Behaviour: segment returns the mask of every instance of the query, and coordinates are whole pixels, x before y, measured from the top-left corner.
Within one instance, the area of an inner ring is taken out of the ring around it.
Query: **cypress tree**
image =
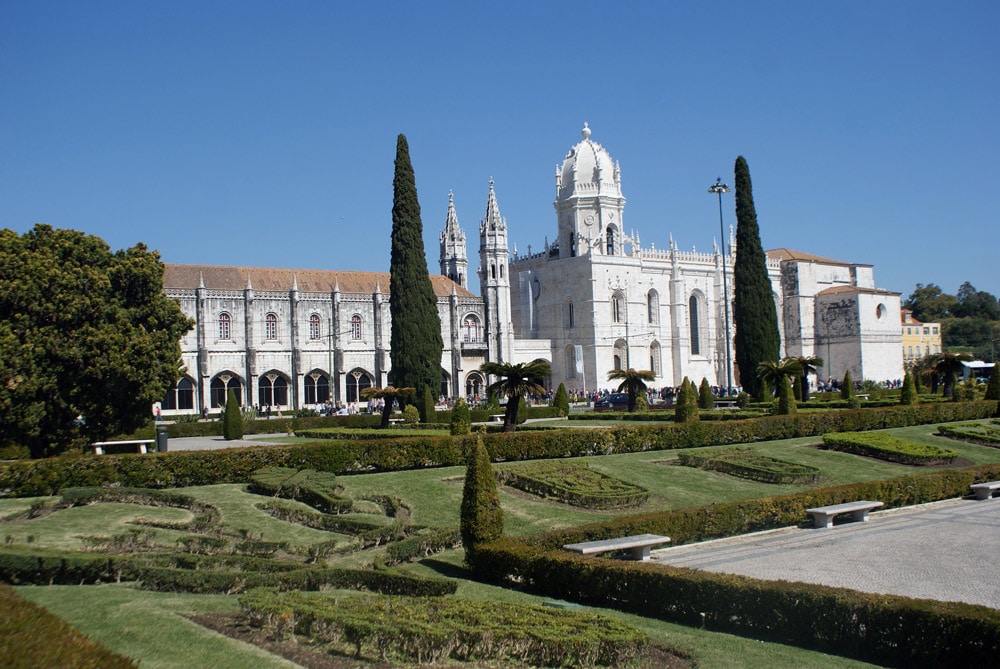
[[[675,414],[674,419],[676,423],[682,423],[699,421],[700,417],[698,407],[698,393],[696,387],[686,376],[682,382],[679,392],[675,399]]]
[[[569,412],[569,401],[568,394],[563,383],[560,383],[557,389],[553,402],[553,406],[559,409],[563,416],[568,416]]]
[[[435,401],[429,386],[425,386],[421,402],[418,408],[421,414],[421,422],[426,423],[431,423],[436,421],[436,414]]]
[[[914,374],[907,372],[904,377],[900,395],[900,405],[911,405],[915,403],[917,398],[917,393]]]
[[[241,439],[244,433],[242,413],[236,398],[234,390],[231,387],[228,391],[223,420],[223,435],[225,440],[232,440]]]
[[[849,369],[845,373],[841,386],[840,395],[841,399],[850,401],[855,396],[853,381]]]
[[[450,427],[450,434],[457,436],[466,435],[470,433],[471,423],[471,416],[469,408],[464,398],[459,398],[453,406]]]
[[[777,414],[784,415],[793,414],[797,412],[797,407],[790,381],[788,376],[783,376],[780,382],[778,390],[778,403]]]
[[[420,209],[406,137],[400,133],[397,139],[393,193],[389,306],[392,325],[390,339],[393,380],[396,387],[414,387],[418,398],[425,397],[425,388],[436,394],[440,384],[443,345],[440,320],[437,309],[437,301],[429,275],[423,241]]]
[[[777,316],[772,287],[766,267],[766,257],[761,244],[748,165],[740,155],[735,162],[735,192],[737,227],[736,234],[736,255],[733,272],[734,288],[735,361],[741,373],[740,378],[745,390],[755,397],[760,397],[760,381],[754,373],[762,361],[779,359],[780,343]]]
[[[700,409],[709,410],[713,408],[714,404],[714,397],[709,384],[707,378],[703,377],[698,390],[698,406]]]
[[[1000,400],[1000,367],[995,365],[992,371],[985,393],[984,400]]]
[[[476,546],[499,539],[503,531],[503,516],[497,484],[487,451],[480,436],[468,455],[460,518],[460,530],[468,564],[473,567]]]

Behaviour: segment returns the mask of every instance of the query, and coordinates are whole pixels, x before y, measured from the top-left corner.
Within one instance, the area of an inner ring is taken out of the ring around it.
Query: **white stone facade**
[[[485,216],[480,222],[479,272],[481,296],[469,292],[466,240],[451,195],[440,241],[440,275],[432,276],[442,325],[442,396],[482,395],[486,381],[477,369],[485,361],[527,362],[540,359],[552,363],[551,385],[590,391],[609,388],[608,370],[630,367],[655,371],[654,387],[679,385],[684,377],[726,387],[726,336],[723,295],[723,266],[732,300],[735,244],[731,231],[726,250],[716,247],[710,252],[682,251],[671,236],[663,249],[642,246],[637,232],[625,233],[621,168],[584,126],[582,141],[572,147],[556,172],[555,242],[538,252],[510,253],[507,226],[490,179]],[[388,302],[389,273],[166,265],[165,290],[197,324],[181,341],[185,375],[164,404],[166,413],[217,408],[230,386],[246,405],[301,407],[331,399],[340,403],[356,402],[363,387],[387,385],[391,380],[390,321]],[[768,264],[782,339],[782,355],[823,357],[822,377],[840,378],[850,369],[853,379],[894,380],[902,377],[900,294],[875,288],[871,265],[846,263],[786,249],[768,251]],[[734,385],[739,385],[739,371],[733,362]]]

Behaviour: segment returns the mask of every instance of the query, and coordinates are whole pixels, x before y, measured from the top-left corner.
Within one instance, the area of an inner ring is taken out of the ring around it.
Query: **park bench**
[[[643,534],[613,539],[593,541],[564,545],[562,549],[586,555],[625,550],[631,550],[631,557],[638,561],[649,561],[651,547],[657,545],[669,542],[670,537],[648,534]]]
[[[832,528],[834,517],[840,514],[850,513],[853,521],[868,522],[868,511],[883,506],[883,502],[877,501],[860,500],[858,501],[807,509],[806,512],[814,517],[814,528]]]
[[[128,440],[116,441],[96,442],[92,444],[95,456],[104,454],[104,449],[109,446],[131,445],[136,447],[136,452],[143,454],[147,453],[149,445],[154,444],[156,440],[151,439],[147,440]]]
[[[738,408],[735,399],[719,399],[713,401],[713,409],[734,409]]]
[[[975,492],[977,500],[985,500],[990,499],[995,492],[1000,489],[1000,481],[994,481],[975,484],[971,484],[970,488]]]
[[[504,414],[495,414],[489,416],[489,422],[499,423],[503,422],[504,418]]]
[[[402,424],[405,420],[402,418],[390,418],[389,421],[390,426],[394,426]]]

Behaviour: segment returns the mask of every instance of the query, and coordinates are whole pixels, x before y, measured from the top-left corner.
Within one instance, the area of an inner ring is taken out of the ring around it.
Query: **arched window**
[[[211,382],[210,387],[210,397],[211,407],[220,408],[224,406],[227,400],[228,390],[233,390],[238,404],[242,405],[242,386],[239,378],[229,372],[223,372],[215,377]]]
[[[659,320],[658,316],[659,310],[658,294],[656,290],[650,290],[647,296],[647,305],[648,323],[652,324],[656,324]]]
[[[614,226],[609,225],[606,230],[606,255],[615,255],[616,242]]]
[[[193,382],[187,377],[182,377],[178,382],[173,390],[168,391],[161,405],[162,410],[194,410]]]
[[[689,300],[689,315],[690,337],[690,351],[692,355],[700,355],[699,325],[699,320],[698,301],[697,296],[692,295]]]
[[[327,376],[318,370],[310,373],[304,378],[305,404],[317,404],[325,402],[329,399],[329,384]]]
[[[271,372],[264,375],[259,381],[258,401],[261,406],[282,406],[288,404],[288,384],[285,377],[275,372]]]
[[[625,320],[624,297],[620,292],[617,292],[612,295],[612,318],[614,323],[621,323]]]
[[[228,313],[222,312],[218,318],[218,338],[221,340],[231,340],[231,330],[232,318]]]
[[[347,402],[358,402],[362,401],[361,392],[367,388],[372,387],[372,377],[366,372],[360,369],[356,369],[346,375],[347,387]]]
[[[500,264],[499,268],[500,272],[500,277],[501,279],[504,278],[504,264]]]
[[[490,268],[490,275],[491,279],[496,279],[497,277],[496,269],[496,265],[491,263]]]
[[[565,305],[564,316],[564,328],[570,329],[575,327],[575,315],[574,304],[571,299],[567,298]]]
[[[613,368],[617,370],[625,369],[630,363],[627,346],[626,342],[622,339],[618,339],[614,345]]]
[[[483,392],[485,385],[483,378],[478,372],[471,372],[466,379],[466,392],[467,400],[471,403],[477,401],[479,397]]]
[[[649,369],[654,372],[657,377],[662,376],[661,371],[661,348],[658,342],[654,341],[650,346],[649,352],[650,358],[650,365]]]
[[[360,315],[354,315],[351,319],[351,338],[354,340],[358,340],[362,339],[362,320]]]
[[[322,335],[321,330],[321,321],[320,316],[316,314],[312,314],[309,319],[309,336],[311,340],[316,340],[320,339]]]
[[[277,316],[273,313],[268,313],[265,317],[265,339],[269,341],[277,340]]]
[[[463,341],[467,343],[475,343],[480,341],[480,326],[479,319],[474,315],[469,314],[463,321],[462,327]]]
[[[574,346],[568,345],[565,349],[564,355],[565,363],[565,375],[567,379],[572,379],[576,377],[576,363]]]

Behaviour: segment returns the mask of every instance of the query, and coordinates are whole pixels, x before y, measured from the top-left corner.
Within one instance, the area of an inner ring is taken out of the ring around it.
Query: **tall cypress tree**
[[[737,245],[734,269],[734,290],[735,358],[744,390],[755,397],[760,395],[760,382],[755,372],[760,363],[767,360],[778,361],[780,346],[777,316],[771,283],[767,271],[765,254],[762,248],[753,199],[749,169],[745,159],[740,155],[735,161],[735,194],[737,223],[736,240]]]
[[[391,347],[393,382],[396,387],[412,387],[416,389],[415,398],[423,397],[425,387],[435,396],[439,393],[443,344],[436,299],[427,266],[422,234],[422,223],[413,170],[410,159],[407,138],[401,134],[397,137],[397,148],[393,186],[394,196],[392,214],[390,285]]]

